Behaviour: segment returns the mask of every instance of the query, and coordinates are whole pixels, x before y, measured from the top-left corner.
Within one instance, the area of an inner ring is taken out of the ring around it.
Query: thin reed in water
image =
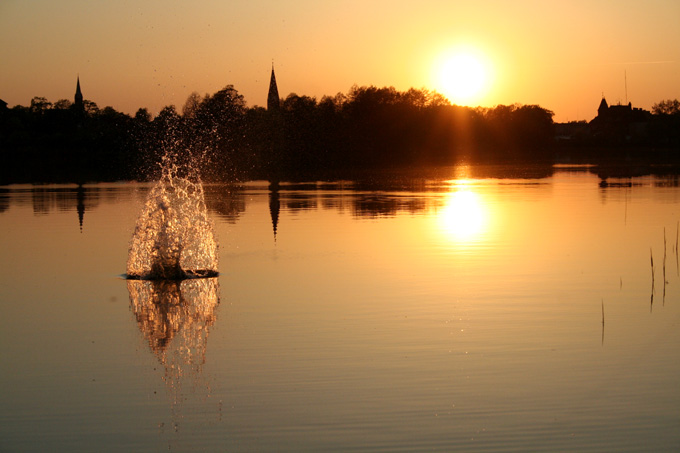
[[[650,313],[652,312],[653,306],[654,297],[655,289],[654,268],[654,266],[652,249],[650,246],[650,258],[651,266],[652,278],[652,282],[650,294]]]
[[[666,279],[666,256],[667,256],[666,252],[667,248],[666,235],[666,230],[664,226],[664,251],[662,268],[663,274],[664,287],[665,289]]]

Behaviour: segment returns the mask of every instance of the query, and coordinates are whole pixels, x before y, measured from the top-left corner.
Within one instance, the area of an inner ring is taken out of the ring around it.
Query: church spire
[[[275,76],[273,62],[272,64],[272,68],[268,95],[267,104],[267,111],[277,111],[280,107],[280,100],[276,80]]]
[[[600,104],[598,108],[598,116],[603,116],[607,114],[609,107],[603,92],[602,97]]]
[[[77,109],[82,110],[84,107],[83,100],[83,96],[81,90],[79,79],[79,75],[77,78],[77,84],[76,91],[74,99],[74,105]]]

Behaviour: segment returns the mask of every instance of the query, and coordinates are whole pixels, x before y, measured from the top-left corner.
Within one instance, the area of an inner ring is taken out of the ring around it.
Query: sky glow
[[[11,105],[29,105],[33,96],[42,96],[53,102],[62,99],[72,100],[78,74],[85,98],[130,114],[145,106],[154,115],[164,106],[173,104],[180,110],[190,93],[211,94],[232,83],[250,105],[265,105],[269,74],[273,60],[282,98],[292,93],[317,97],[348,92],[353,85],[393,86],[397,89],[424,88],[447,93],[435,79],[442,52],[463,45],[479,49],[480,57],[488,62],[490,80],[479,89],[485,93],[460,104],[476,103],[488,107],[500,104],[537,104],[555,112],[555,121],[593,119],[603,92],[610,104],[627,101],[645,109],[662,100],[680,98],[680,3],[676,0],[628,1],[518,2],[446,2],[431,0],[405,5],[384,1],[317,2],[306,0],[283,2],[257,1],[135,1],[95,2],[78,0],[50,1],[45,0],[25,1],[11,0],[0,3],[0,97]]]

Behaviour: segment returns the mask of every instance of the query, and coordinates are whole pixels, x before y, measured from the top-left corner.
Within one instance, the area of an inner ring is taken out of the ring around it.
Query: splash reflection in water
[[[140,329],[148,343],[151,350],[165,368],[165,383],[174,391],[176,399],[181,389],[181,378],[188,374],[195,378],[199,377],[204,363],[209,331],[216,319],[215,310],[219,302],[219,286],[217,278],[204,278],[179,281],[165,280],[127,280],[131,307]]]

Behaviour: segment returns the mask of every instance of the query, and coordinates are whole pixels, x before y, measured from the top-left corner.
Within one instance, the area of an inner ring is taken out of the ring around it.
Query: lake
[[[330,183],[282,184],[273,190],[263,181],[232,185],[205,185],[206,203],[219,245],[219,277],[171,282],[124,280],[129,241],[151,184],[23,185],[0,187],[0,364],[0,451],[678,451],[680,447],[680,278],[678,251],[680,184],[677,175],[600,179],[598,167],[458,167]]]

